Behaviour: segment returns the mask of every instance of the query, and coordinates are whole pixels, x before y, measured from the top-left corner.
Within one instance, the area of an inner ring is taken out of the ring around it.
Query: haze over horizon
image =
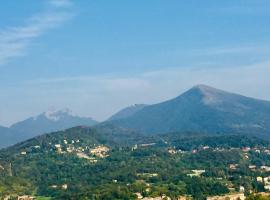
[[[174,0],[169,3],[161,0],[137,1],[130,1],[118,0],[119,3],[104,1],[41,0],[41,1],[29,0],[5,2],[0,8],[0,86],[0,125],[8,126],[13,123],[38,114],[53,106],[58,109],[69,108],[79,115],[92,117],[98,120],[103,120],[122,108],[137,103],[150,104],[157,103],[177,96],[197,84],[204,84],[224,90],[260,99],[270,100],[270,51],[269,47],[270,41],[269,33],[270,29],[270,2],[265,0],[260,1],[240,0],[233,2],[215,2],[208,0],[202,2],[194,1],[180,1]]]

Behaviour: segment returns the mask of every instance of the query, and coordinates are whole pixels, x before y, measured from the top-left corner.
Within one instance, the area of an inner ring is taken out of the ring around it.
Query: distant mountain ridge
[[[39,134],[57,131],[81,125],[91,126],[98,123],[97,122],[91,118],[81,117],[73,115],[72,115],[71,111],[67,109],[62,109],[64,110],[48,111],[44,112],[41,114],[34,117],[31,117],[23,121],[13,124],[10,128],[11,130],[20,131],[25,133],[29,135],[29,137],[33,137]]]
[[[266,138],[270,138],[270,102],[256,99],[228,92],[204,85],[197,85],[179,96],[170,100],[160,103],[152,105],[136,104],[120,111],[101,124],[110,124],[133,130],[142,133],[150,135],[155,134],[173,132],[194,132],[210,134],[222,133],[237,134],[244,134],[253,135]],[[42,134],[52,132],[58,131],[78,126],[93,126],[99,123],[91,118],[74,116],[68,109],[55,111],[48,111],[36,116],[17,123],[8,128],[4,127],[0,127],[0,148],[6,147]]]
[[[9,146],[10,145],[11,145],[24,140],[24,137],[22,133],[18,131],[19,132],[15,131],[14,131],[6,127],[0,126],[0,148]]]
[[[8,146],[34,137],[42,134],[67,129],[73,127],[82,125],[87,126],[91,126],[99,123],[91,118],[81,117],[73,115],[71,111],[67,109],[63,109],[61,110],[51,110],[47,111],[35,116],[14,124],[8,128],[0,128],[0,138],[1,142],[0,144],[0,148]]]
[[[126,118],[133,115],[137,112],[144,108],[144,107],[148,105],[144,104],[135,104],[133,105],[128,107],[121,110],[115,114],[111,116],[108,120],[108,121],[121,119]]]
[[[131,116],[121,119],[111,121],[111,123],[125,127],[145,132],[145,133],[152,134],[180,131],[189,131],[211,133],[243,133],[256,135],[270,138],[270,102],[247,97],[217,89],[206,85],[197,85],[176,98],[158,104],[146,106]]]

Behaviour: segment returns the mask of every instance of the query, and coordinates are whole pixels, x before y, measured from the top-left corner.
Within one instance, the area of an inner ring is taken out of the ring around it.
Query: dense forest
[[[246,195],[252,192],[267,192],[263,184],[256,177],[270,177],[270,171],[262,169],[262,166],[270,166],[270,156],[268,151],[270,143],[260,139],[239,135],[216,135],[208,136],[196,133],[171,133],[148,137],[121,128],[102,126],[96,129],[84,127],[79,127],[37,137],[4,150],[0,152],[0,197],[28,195],[41,199],[47,198],[52,199],[137,199],[139,194],[143,197],[152,197],[165,196],[175,200],[180,196],[185,196],[197,199],[205,199],[205,197],[240,192],[242,187]],[[250,199],[258,198],[251,195]]]

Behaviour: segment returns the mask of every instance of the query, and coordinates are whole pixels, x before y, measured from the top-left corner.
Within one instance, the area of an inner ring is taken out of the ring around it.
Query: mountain
[[[86,118],[72,115],[70,110],[66,109],[62,109],[64,110],[50,111],[44,112],[37,116],[33,117],[31,117],[23,121],[13,124],[10,128],[11,130],[18,131],[26,133],[26,137],[30,138],[44,133],[52,132],[69,128],[82,125],[89,126],[91,126],[97,124],[97,122],[91,118]]]
[[[144,107],[148,105],[142,104],[135,104],[133,105],[128,107],[121,110],[115,114],[111,116],[108,120],[109,121],[121,119],[129,117],[133,115],[137,112],[144,108]]]
[[[10,128],[0,126],[0,148],[6,147],[14,144],[20,141],[24,140],[23,134],[19,132],[9,129]]]
[[[93,120],[92,118],[88,118],[76,116],[72,115],[70,110],[66,109],[62,109],[64,110],[42,112],[44,113],[37,116],[29,118],[25,120],[14,124],[9,128],[4,127],[0,127],[0,148],[6,147],[14,144],[31,138],[44,133],[52,132],[61,130],[81,125],[90,126],[97,124],[97,121]]]
[[[210,133],[239,133],[254,134],[256,135],[270,138],[270,102],[251,98],[228,92],[204,85],[199,85],[192,88],[176,98],[158,104],[146,106],[132,115],[122,119],[112,120],[110,123],[137,130],[150,134],[180,131],[186,131]]]
[[[1,139],[0,142],[0,146],[4,146],[6,141],[7,141],[8,143],[11,138],[11,132],[8,128],[0,126],[0,135]]]
[[[0,126],[0,132],[3,134],[9,131],[10,130],[6,127]]]

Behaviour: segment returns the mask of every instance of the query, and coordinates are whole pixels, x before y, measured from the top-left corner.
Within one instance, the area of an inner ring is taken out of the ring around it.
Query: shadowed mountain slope
[[[144,107],[133,115],[126,118],[112,121],[112,123],[128,128],[131,128],[151,134],[162,133],[176,131],[189,131],[211,133],[239,133],[254,134],[259,136],[268,137],[270,136],[270,102],[251,98],[217,89],[204,85],[199,85],[192,88],[181,95],[171,100],[161,103]]]

